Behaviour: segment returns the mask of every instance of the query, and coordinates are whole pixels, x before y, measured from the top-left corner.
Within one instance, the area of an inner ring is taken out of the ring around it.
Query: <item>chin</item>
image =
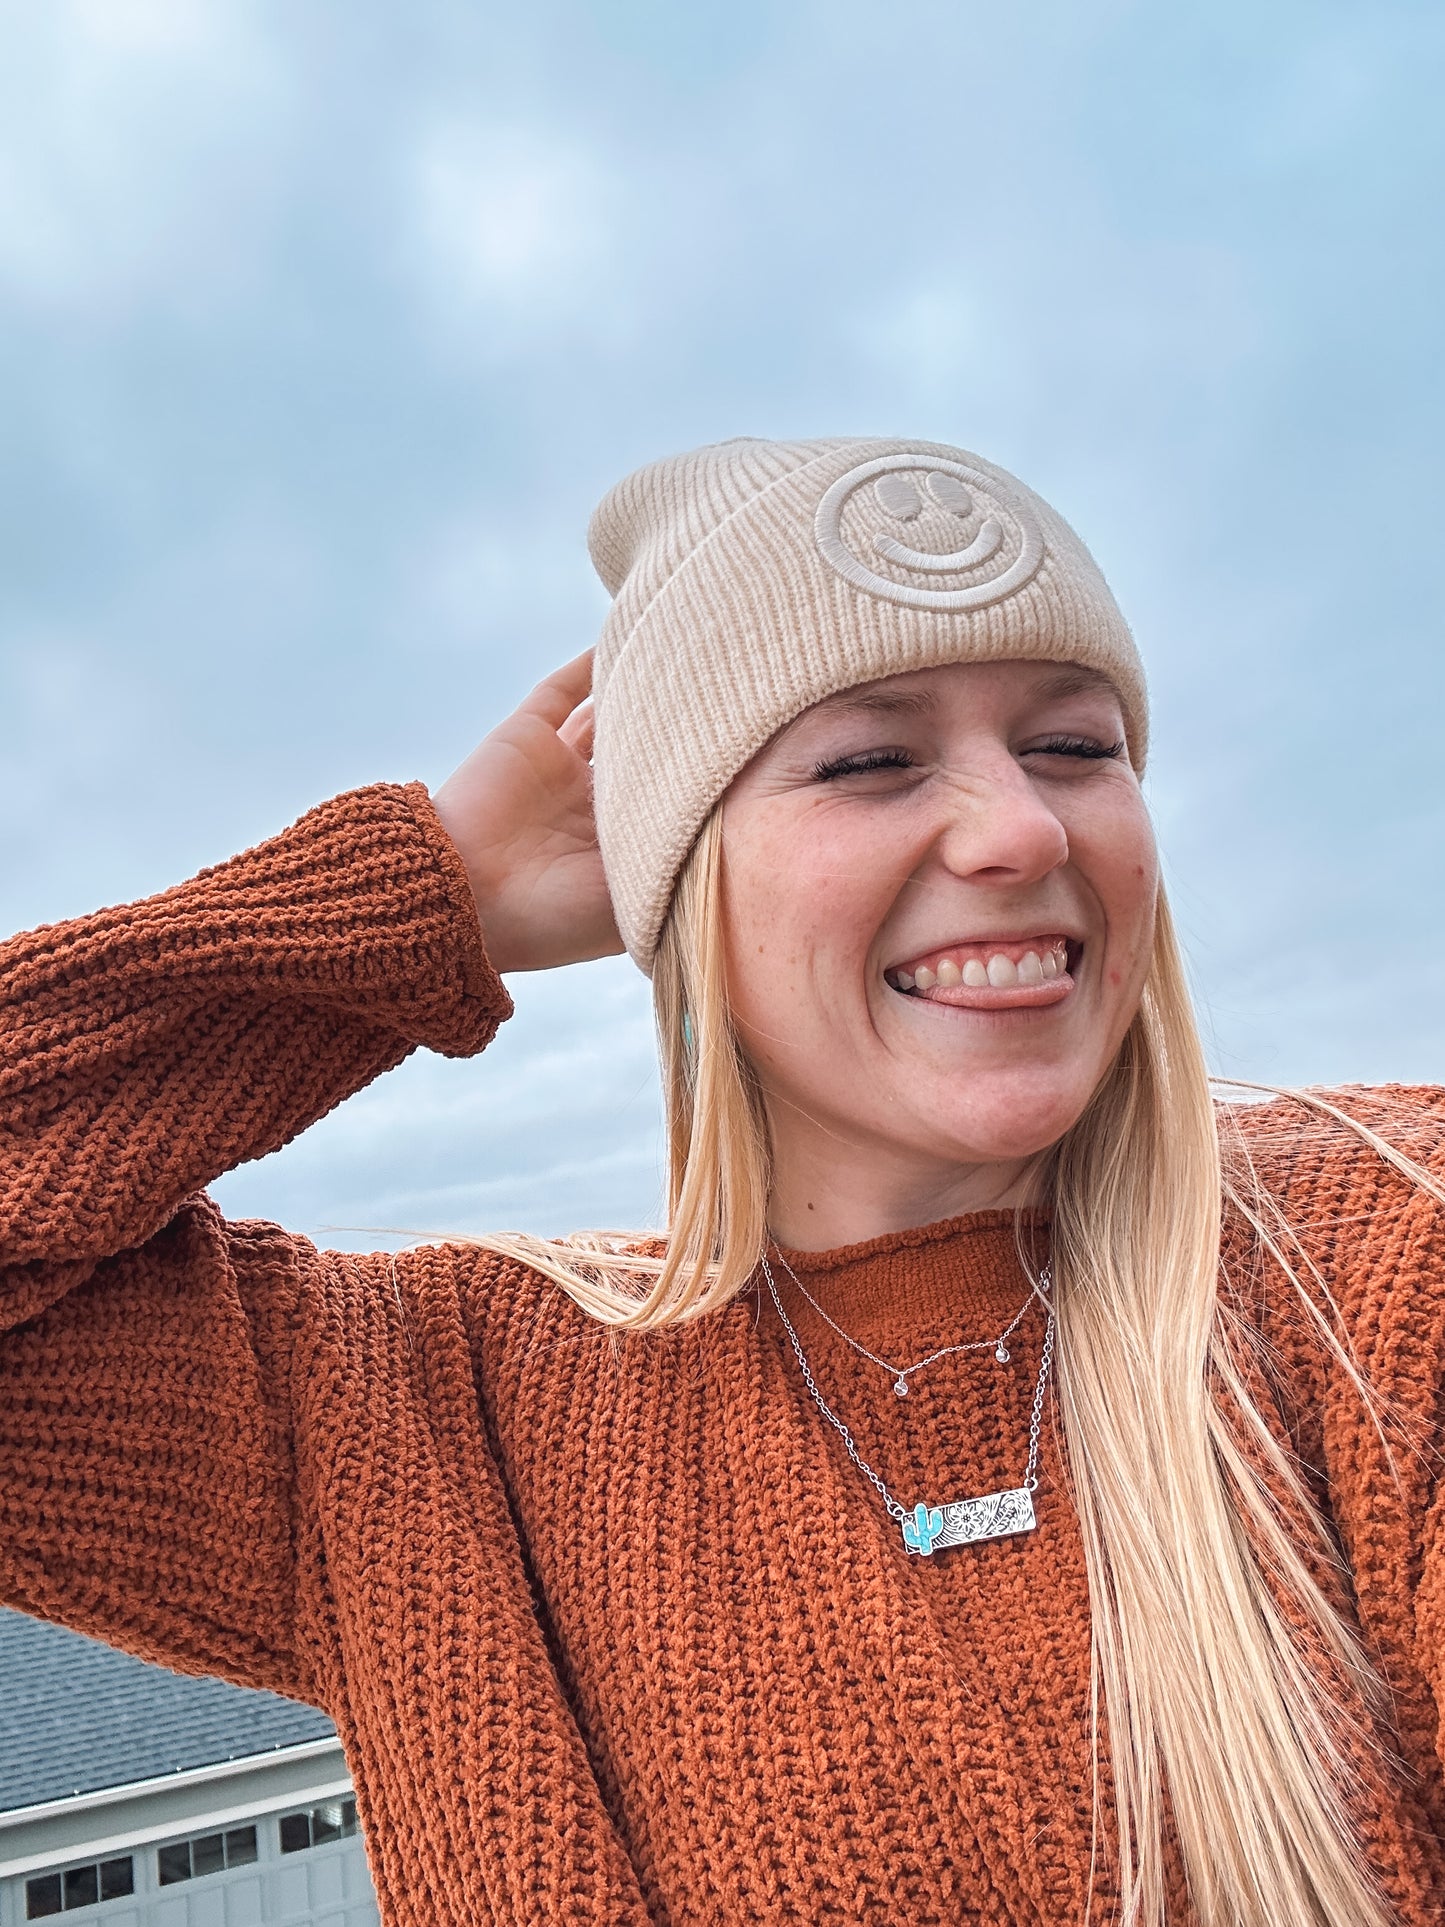
[[[932,1127],[935,1146],[940,1136],[957,1147],[957,1161],[964,1163],[1012,1162],[1038,1155],[1060,1142],[1084,1112],[1093,1088],[1084,1093],[1074,1089],[1024,1102],[1015,1094],[981,1105],[975,1100],[942,1120],[942,1129]]]

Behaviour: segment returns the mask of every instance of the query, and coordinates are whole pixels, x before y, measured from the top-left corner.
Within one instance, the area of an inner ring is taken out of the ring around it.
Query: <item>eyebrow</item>
[[[1064,667],[1039,685],[1037,695],[1047,700],[1055,700],[1078,694],[1106,692],[1112,695],[1118,694],[1115,684],[1105,673],[1085,665],[1076,664]]]

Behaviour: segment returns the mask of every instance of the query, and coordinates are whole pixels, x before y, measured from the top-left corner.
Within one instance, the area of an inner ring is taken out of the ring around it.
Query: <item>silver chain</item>
[[[1008,1363],[1011,1356],[1007,1343],[1021,1324],[1036,1294],[1032,1290],[1011,1321],[996,1338],[964,1342],[943,1347],[906,1367],[898,1367],[870,1351],[838,1325],[807,1289],[780,1250],[779,1261],[804,1299],[830,1329],[861,1356],[888,1372],[893,1380],[893,1390],[897,1396],[909,1396],[908,1377],[948,1355],[992,1349],[997,1363]],[[1041,1275],[1039,1290],[1046,1290],[1045,1273]]]
[[[882,1479],[863,1458],[847,1425],[832,1411],[820,1391],[795,1330],[784,1309],[765,1253],[760,1263],[772,1300],[798,1361],[804,1384],[825,1419],[838,1433],[854,1466],[876,1488],[891,1519],[901,1525],[910,1513],[893,1496]],[[1036,1490],[1043,1407],[1053,1352],[1056,1316],[1050,1302],[1040,1367],[1032,1404],[1027,1467],[1022,1485],[1031,1493]],[[1047,1264],[1039,1273],[1038,1288],[1047,1295],[1052,1278]]]

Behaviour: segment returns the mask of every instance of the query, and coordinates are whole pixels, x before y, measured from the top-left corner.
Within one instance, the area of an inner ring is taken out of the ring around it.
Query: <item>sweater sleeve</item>
[[[323,804],[282,835],[155,898],[23,935],[0,947],[0,1599],[171,1664],[314,1698],[296,1629],[291,1377],[301,1328],[324,1299],[329,1256],[269,1225],[227,1225],[202,1188],[226,1170],[276,1149],[421,1044],[455,1057],[481,1050],[512,1007],[485,954],[465,871],[421,785],[368,787]]]

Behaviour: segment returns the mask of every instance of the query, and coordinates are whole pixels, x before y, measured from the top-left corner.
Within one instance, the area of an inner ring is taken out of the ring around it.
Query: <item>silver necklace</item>
[[[836,1323],[807,1289],[780,1250],[779,1260],[803,1298],[826,1324],[858,1354],[889,1373],[895,1395],[905,1397],[909,1395],[908,1377],[948,1355],[993,1349],[995,1360],[1001,1364],[1009,1363],[1011,1356],[1007,1343],[1022,1322],[1034,1298],[1032,1291],[1010,1322],[996,1338],[965,1342],[943,1347],[905,1367],[895,1366],[867,1349]]]
[[[907,1552],[928,1556],[942,1549],[1030,1531],[1037,1526],[1033,1498],[1038,1485],[1037,1473],[1043,1406],[1053,1352],[1056,1319],[1051,1302],[1032,1407],[1027,1465],[1022,1483],[1014,1488],[936,1505],[919,1501],[911,1511],[903,1506],[862,1457],[847,1425],[833,1412],[821,1394],[795,1330],[784,1309],[765,1253],[760,1263],[773,1303],[797,1358],[805,1386],[825,1419],[838,1432],[854,1465],[878,1492],[889,1516],[899,1525]],[[1039,1275],[1039,1290],[1048,1293],[1051,1273],[1046,1265]]]

